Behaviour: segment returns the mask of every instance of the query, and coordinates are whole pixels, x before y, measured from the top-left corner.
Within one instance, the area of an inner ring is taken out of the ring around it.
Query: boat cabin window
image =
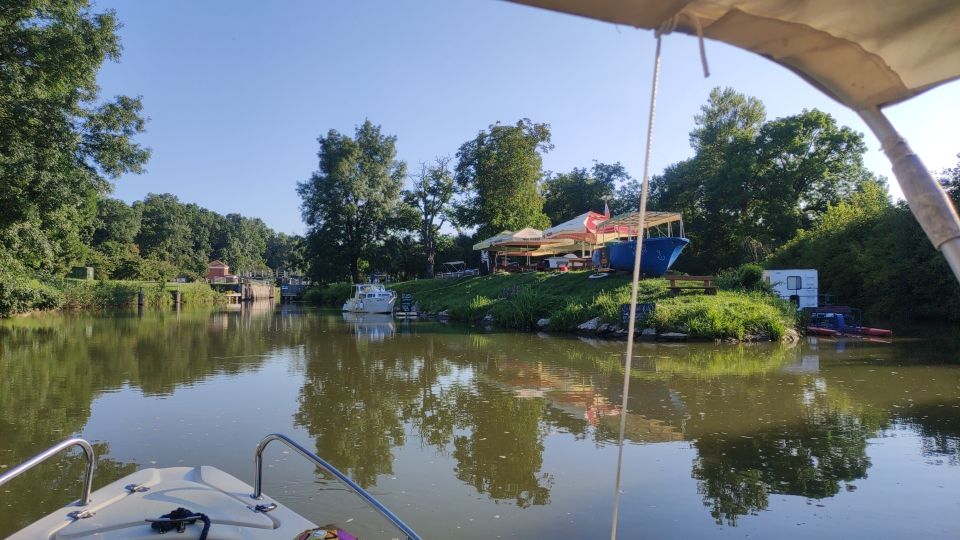
[[[787,290],[798,290],[802,288],[801,283],[801,276],[787,276]]]

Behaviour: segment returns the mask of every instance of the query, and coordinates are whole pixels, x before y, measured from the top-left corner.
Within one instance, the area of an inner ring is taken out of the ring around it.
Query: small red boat
[[[814,326],[807,326],[806,329],[807,333],[821,336],[832,337],[836,337],[842,335],[837,331],[829,328]]]
[[[819,308],[814,308],[810,313],[810,321],[805,330],[810,334],[828,337],[851,336],[890,337],[894,334],[891,330],[863,326],[861,322],[861,310],[844,306],[827,306]]]

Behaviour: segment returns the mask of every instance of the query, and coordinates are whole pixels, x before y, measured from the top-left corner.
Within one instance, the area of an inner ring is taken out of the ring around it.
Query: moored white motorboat
[[[352,297],[346,300],[342,309],[343,312],[361,313],[392,313],[394,304],[396,300],[396,293],[385,288],[384,285],[377,283],[368,283],[364,284],[355,284]]]
[[[255,486],[251,488],[247,483],[211,466],[150,468],[135,472],[91,493],[94,458],[93,448],[87,441],[77,438],[65,440],[0,476],[1,486],[69,447],[81,446],[88,461],[87,474],[80,499],[31,524],[9,537],[16,540],[37,539],[153,539],[169,530],[188,533],[178,538],[221,539],[281,539],[285,540],[330,539],[350,540],[356,538],[336,525],[317,525],[262,493],[262,453],[270,442],[279,441],[337,479],[396,527],[398,533],[410,540],[420,540],[418,535],[372,496],[330,464],[285,436],[271,433],[257,445],[255,456]]]

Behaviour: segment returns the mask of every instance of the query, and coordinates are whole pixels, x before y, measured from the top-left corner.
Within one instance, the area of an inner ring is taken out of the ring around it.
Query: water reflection
[[[82,433],[91,419],[93,403],[112,393],[140,392],[144,399],[161,398],[190,405],[185,390],[201,385],[219,396],[230,395],[236,382],[254,376],[258,390],[289,424],[263,426],[226,408],[221,423],[246,427],[241,432],[302,430],[321,455],[365,486],[389,491],[402,453],[437,461],[424,470],[436,482],[447,478],[488,501],[532,512],[572,493],[595,493],[584,507],[604,507],[609,476],[595,477],[590,485],[563,483],[564,472],[547,465],[550,455],[587,446],[599,453],[614,442],[621,417],[625,419],[628,444],[688,447],[693,456],[686,470],[674,470],[676,490],[695,490],[699,505],[688,510],[724,526],[742,525],[746,517],[770,508],[772,495],[824,499],[851,492],[879,466],[869,449],[895,430],[907,430],[920,440],[911,452],[931,466],[955,472],[960,462],[960,372],[955,353],[941,343],[907,342],[887,346],[858,341],[813,340],[792,348],[775,345],[638,344],[628,408],[621,411],[621,344],[522,334],[482,334],[440,324],[397,322],[385,317],[315,313],[285,306],[277,309],[142,314],[50,316],[19,319],[0,324],[0,465],[10,465],[71,434]],[[31,482],[17,485],[26,494],[2,502],[13,510],[0,519],[0,536],[71,499],[81,476],[50,466]],[[144,460],[115,460],[107,442],[99,442],[98,485],[144,465]],[[291,389],[287,396],[274,391],[278,380],[262,373],[270,359],[282,359]],[[443,504],[474,508],[477,497],[458,498],[456,487],[446,485]],[[134,434],[119,427],[96,435],[112,444],[129,444]],[[436,493],[411,496],[427,516],[436,503]],[[228,446],[240,432],[210,428]],[[55,497],[29,489],[30,485],[52,485],[61,493]],[[143,416],[130,421],[158,425],[159,419]],[[589,464],[605,476],[608,463]],[[76,458],[60,465],[79,467]]]

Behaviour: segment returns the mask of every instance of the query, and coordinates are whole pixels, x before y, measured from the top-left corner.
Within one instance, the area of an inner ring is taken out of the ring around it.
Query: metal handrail
[[[95,454],[93,448],[89,442],[81,438],[71,438],[63,441],[32,457],[28,460],[0,476],[0,486],[3,485],[33,468],[69,447],[76,446],[81,447],[88,461],[86,476],[78,506],[85,506],[90,502],[95,462]]]
[[[333,466],[315,454],[307,450],[285,435],[275,433],[265,436],[256,447],[255,460],[256,468],[254,493],[250,496],[255,499],[262,499],[262,473],[263,453],[267,445],[274,440],[281,441],[299,454],[339,480],[352,491],[363,499],[406,535],[409,540],[421,540],[419,535],[408,526],[397,516],[370,494]]]

